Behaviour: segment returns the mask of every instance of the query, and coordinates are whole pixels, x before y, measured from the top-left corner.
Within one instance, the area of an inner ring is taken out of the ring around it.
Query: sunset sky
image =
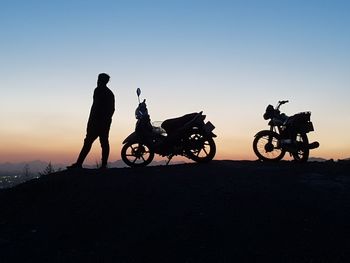
[[[134,109],[137,105],[136,88],[141,88],[153,121],[159,121],[191,112],[203,110],[207,117],[216,127],[217,159],[256,160],[252,148],[252,141],[255,133],[268,127],[262,116],[268,104],[276,104],[278,100],[286,99],[291,102],[281,108],[288,115],[303,111],[311,111],[315,131],[309,134],[311,141],[318,140],[322,147],[311,151],[311,156],[338,159],[350,157],[350,140],[348,136],[350,129],[350,1],[332,0],[259,0],[110,0],[62,0],[58,1],[34,0],[1,0],[0,5],[0,162],[10,162],[38,160],[69,163],[74,162],[81,148],[85,134],[86,125],[98,73],[105,72],[112,76],[109,86],[116,96],[116,109],[110,134],[111,153],[109,161],[120,159],[121,142],[135,127]],[[94,163],[100,160],[100,146],[97,140],[86,162]]]

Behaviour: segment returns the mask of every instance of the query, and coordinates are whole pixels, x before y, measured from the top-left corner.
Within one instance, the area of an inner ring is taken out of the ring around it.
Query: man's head
[[[109,82],[110,76],[108,74],[104,73],[100,73],[98,76],[98,78],[97,82],[98,86],[104,86]]]

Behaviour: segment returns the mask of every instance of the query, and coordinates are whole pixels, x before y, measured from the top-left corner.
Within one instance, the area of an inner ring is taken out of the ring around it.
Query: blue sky
[[[313,151],[314,155],[337,158],[350,157],[350,144],[347,135],[350,125],[350,109],[348,105],[350,72],[350,31],[350,2],[346,1],[182,1],[26,1],[0,1],[0,52],[1,122],[7,125],[0,127],[0,137],[4,145],[0,152],[0,161],[28,158],[35,158],[34,152],[42,158],[72,160],[80,149],[97,74],[105,71],[112,76],[110,87],[117,96],[117,109],[111,132],[111,139],[115,146],[111,158],[118,159],[122,140],[134,127],[133,113],[136,103],[135,89],[140,87],[148,101],[153,120],[161,120],[194,111],[203,110],[217,127],[218,157],[237,159],[254,159],[251,148],[251,142],[255,132],[268,126],[261,117],[267,104],[273,104],[282,99],[289,99],[291,103],[284,106],[287,115],[311,109],[316,131],[309,136],[321,142],[321,148]]]

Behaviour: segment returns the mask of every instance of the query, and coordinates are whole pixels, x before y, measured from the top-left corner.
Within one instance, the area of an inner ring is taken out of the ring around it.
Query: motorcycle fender
[[[218,136],[212,132],[210,132],[209,136],[213,137],[211,138],[216,138]]]
[[[270,132],[269,130],[264,130],[260,131],[253,136],[256,137],[260,135],[261,133]]]
[[[208,122],[204,124],[203,129],[205,133],[209,136],[214,138],[218,136],[212,132],[215,128],[215,127],[209,120]]]
[[[124,138],[123,144],[124,144],[130,141],[135,141],[140,137],[135,133],[137,132],[135,132],[131,133],[125,140]]]

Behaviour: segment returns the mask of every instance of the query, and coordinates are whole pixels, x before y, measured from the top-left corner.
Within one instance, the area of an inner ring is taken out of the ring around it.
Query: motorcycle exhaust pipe
[[[320,146],[319,142],[316,141],[309,144],[309,149],[314,149],[319,147]]]

